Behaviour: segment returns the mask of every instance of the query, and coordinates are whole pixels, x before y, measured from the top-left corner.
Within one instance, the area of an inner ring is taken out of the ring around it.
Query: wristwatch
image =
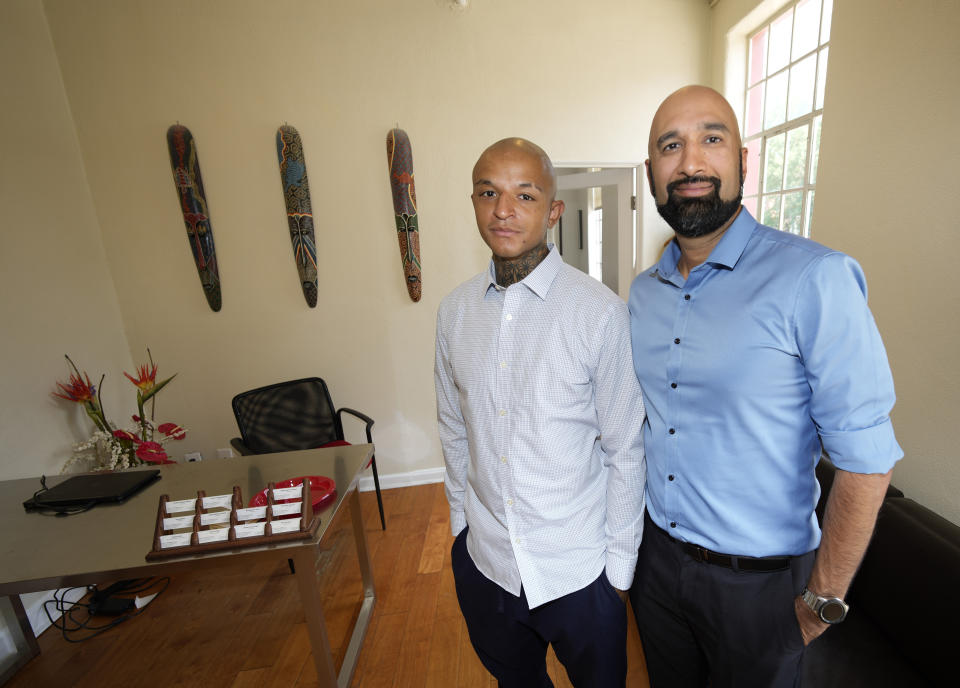
[[[824,597],[820,596],[804,587],[801,597],[803,601],[818,617],[823,622],[829,624],[837,624],[843,621],[846,617],[849,607],[842,599],[835,597]]]

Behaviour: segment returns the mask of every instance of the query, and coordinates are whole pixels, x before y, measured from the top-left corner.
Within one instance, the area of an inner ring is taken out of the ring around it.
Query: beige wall
[[[3,104],[0,108],[0,131],[6,132],[0,163],[0,306],[0,358],[3,362],[3,392],[0,403],[0,480],[57,473],[70,455],[70,445],[90,435],[89,421],[79,406],[51,398],[55,380],[67,380],[69,370],[63,357],[66,352],[98,382],[100,373],[107,373],[103,394],[104,403],[119,420],[136,410],[131,386],[121,374],[133,366],[112,280],[70,110],[41,4],[35,0],[6,0],[0,4],[0,80]]]
[[[469,172],[482,147],[505,135],[524,135],[538,142],[558,160],[642,161],[647,123],[658,100],[677,83],[700,78],[710,14],[701,0],[584,3],[484,0],[457,14],[439,2],[171,1],[45,0],[47,14],[130,347],[135,354],[150,345],[163,373],[180,375],[161,396],[158,415],[190,428],[182,450],[201,450],[208,459],[237,432],[229,404],[232,394],[273,381],[314,374],[328,379],[337,404],[363,409],[374,417],[378,459],[383,474],[441,467],[432,382],[435,307],[446,292],[484,267],[487,253],[476,232],[469,200]],[[172,182],[164,137],[167,127],[178,120],[196,136],[218,252],[223,289],[223,310],[213,314],[205,303],[189,252]],[[303,135],[317,227],[321,302],[311,311],[300,293],[288,238],[274,146],[275,128],[288,121]],[[424,289],[421,303],[410,303],[403,285],[386,170],[385,135],[397,122],[411,135],[420,208]],[[568,96],[571,89],[590,92],[590,102]]]
[[[911,497],[960,524],[960,472],[954,431],[960,412],[960,367],[957,356],[960,327],[960,300],[952,278],[960,192],[953,179],[960,160],[960,143],[954,133],[960,114],[960,3],[944,0],[875,3],[869,0],[837,0],[834,11],[816,204],[811,231],[813,238],[855,256],[862,263],[870,285],[870,303],[886,345],[899,396],[892,418],[906,457],[894,471],[894,482]],[[739,21],[756,4],[749,0],[722,0],[713,15],[713,51],[723,49],[730,31]],[[737,80],[721,59],[712,65],[713,86],[737,88]]]

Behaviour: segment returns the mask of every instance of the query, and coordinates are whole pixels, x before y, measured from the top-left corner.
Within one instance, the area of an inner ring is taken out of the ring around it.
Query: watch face
[[[820,615],[824,622],[829,623],[837,623],[845,618],[846,610],[844,606],[839,600],[827,600],[820,609]]]

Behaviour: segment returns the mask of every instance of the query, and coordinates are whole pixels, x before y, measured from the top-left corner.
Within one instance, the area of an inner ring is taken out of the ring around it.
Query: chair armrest
[[[241,456],[250,455],[254,454],[253,450],[252,450],[243,442],[241,438],[235,437],[230,440],[230,443],[233,448],[236,449]]]
[[[368,416],[358,411],[346,407],[342,407],[336,411],[337,416],[342,428],[342,413],[346,412],[365,422],[366,438],[368,443],[372,444],[371,428],[375,421]]]

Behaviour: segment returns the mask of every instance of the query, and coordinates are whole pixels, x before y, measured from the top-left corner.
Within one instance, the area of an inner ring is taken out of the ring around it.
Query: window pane
[[[768,34],[768,29],[765,27],[762,31],[753,37],[750,42],[750,52],[749,85],[753,85],[765,76],[764,70],[766,59],[766,41]]]
[[[786,111],[787,89],[789,72],[785,71],[780,74],[767,80],[767,86],[764,123],[764,128],[769,128],[781,124],[785,121]]]
[[[742,204],[750,213],[755,219],[757,216],[757,204],[758,198],[755,196],[751,197],[742,199]]]
[[[796,5],[793,38],[792,60],[796,60],[815,49],[818,45],[820,18],[820,0],[802,0]]]
[[[746,172],[744,184],[744,195],[750,196],[755,195],[759,192],[759,178],[761,139],[758,138],[747,142],[746,146],[748,150],[746,165]]]
[[[824,0],[822,15],[822,24],[820,42],[822,44],[828,41],[830,36],[832,18],[833,4],[833,0]]]
[[[780,210],[781,198],[780,194],[774,194],[763,198],[763,210],[761,223],[771,227],[779,229],[780,223]]]
[[[791,120],[811,112],[813,108],[816,73],[816,65],[817,55],[813,54],[791,67],[790,72],[789,101],[787,120]]]
[[[786,165],[784,184],[785,189],[802,187],[806,173],[806,162],[808,147],[808,125],[804,124],[787,132]]]
[[[820,51],[819,56],[819,65],[818,72],[815,109],[822,109],[824,102],[824,94],[827,69],[829,46]]]
[[[769,56],[767,74],[773,74],[787,65],[790,59],[791,32],[793,13],[792,8],[771,24],[768,48]]]
[[[803,191],[797,191],[795,192],[787,193],[783,195],[782,225],[780,229],[796,234],[802,234],[802,213]]]
[[[813,213],[815,191],[811,190],[808,194],[807,201],[807,211],[805,215],[804,230],[804,236],[810,237],[811,220]]]
[[[762,128],[762,116],[763,98],[765,83],[764,81],[748,91],[747,98],[747,106],[745,135],[748,136],[758,133]]]
[[[822,115],[814,118],[813,125],[813,131],[811,151],[810,180],[810,184],[815,185],[817,178],[817,169],[819,158],[820,137],[821,133]]]
[[[781,189],[783,169],[785,138],[785,134],[782,133],[774,137],[767,140],[764,168],[764,192],[777,191]]]

